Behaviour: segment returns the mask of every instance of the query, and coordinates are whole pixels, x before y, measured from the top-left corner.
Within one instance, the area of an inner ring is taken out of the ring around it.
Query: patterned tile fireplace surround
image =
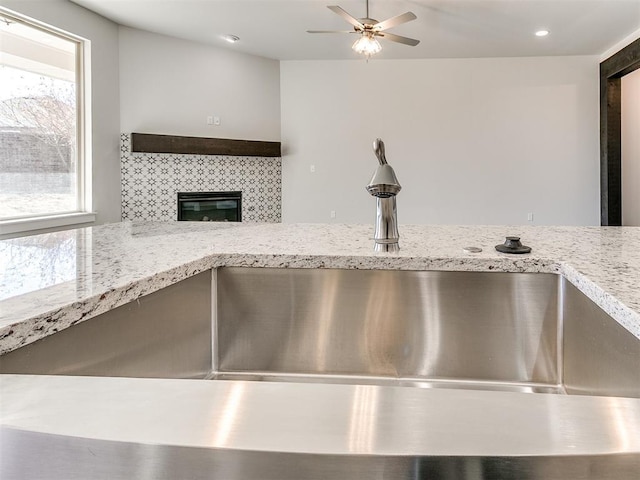
[[[122,220],[149,220],[172,221],[177,219],[177,192],[242,191],[242,220],[250,222],[281,222],[281,158],[244,156],[200,155],[145,153],[131,152],[131,134],[122,133],[121,141]]]

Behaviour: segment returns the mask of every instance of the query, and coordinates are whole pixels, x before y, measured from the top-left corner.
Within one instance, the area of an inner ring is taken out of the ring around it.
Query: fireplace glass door
[[[178,192],[178,221],[192,221],[241,222],[241,192]]]

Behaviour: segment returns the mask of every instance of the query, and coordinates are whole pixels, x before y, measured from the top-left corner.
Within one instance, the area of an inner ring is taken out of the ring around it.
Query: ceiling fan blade
[[[376,32],[375,35],[380,37],[386,40],[390,40],[399,43],[411,46],[417,46],[421,41],[414,39],[389,33],[385,32]]]
[[[338,6],[329,6],[327,7],[335,13],[339,15],[356,28],[361,30],[364,29],[364,25],[345,11],[345,10]]]
[[[417,18],[415,14],[411,12],[406,12],[406,13],[390,18],[384,21],[378,23],[373,26],[373,30],[380,31],[385,30],[396,26],[416,19]]]
[[[307,30],[307,33],[361,33],[354,30],[343,31],[333,30]]]

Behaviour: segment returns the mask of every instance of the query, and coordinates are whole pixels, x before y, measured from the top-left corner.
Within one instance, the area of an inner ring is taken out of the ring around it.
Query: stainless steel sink
[[[1,373],[24,373],[310,382],[515,391],[524,392],[640,397],[640,342],[562,277],[554,274],[308,269],[223,268],[187,280],[10,353],[0,358]]]
[[[309,381],[524,391],[564,392],[559,356],[560,323],[559,318],[560,293],[558,278],[553,275],[393,271],[225,269],[218,271],[217,352],[213,378]]]
[[[0,474],[12,478],[214,478],[238,479],[361,478],[402,479],[432,478],[473,480],[516,479],[586,479],[635,480],[640,469],[640,342],[563,278],[554,274],[232,268],[223,268],[191,278],[0,357],[0,370],[3,374],[0,435],[3,451]]]
[[[217,347],[213,378],[344,383],[475,389],[640,397],[640,342],[560,276],[551,274],[350,270],[287,270],[231,268],[219,270],[217,278]]]

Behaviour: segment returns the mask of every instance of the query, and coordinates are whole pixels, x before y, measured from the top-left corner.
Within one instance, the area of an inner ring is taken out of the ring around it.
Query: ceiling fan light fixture
[[[382,50],[381,44],[376,40],[374,35],[370,33],[363,33],[361,37],[357,40],[356,40],[352,46],[352,49],[357,53],[365,55],[367,58],[378,53]]]
[[[337,5],[327,6],[331,11],[337,14],[352,25],[353,29],[346,31],[324,30],[307,30],[308,33],[334,33],[359,34],[358,39],[352,44],[352,49],[359,54],[363,55],[368,59],[382,50],[382,46],[378,41],[377,36],[386,41],[390,41],[410,46],[415,46],[419,44],[419,40],[414,39],[386,32],[387,30],[414,20],[418,17],[412,12],[407,12],[387,19],[381,22],[371,18],[369,15],[369,2],[366,0],[366,17],[357,19]]]

